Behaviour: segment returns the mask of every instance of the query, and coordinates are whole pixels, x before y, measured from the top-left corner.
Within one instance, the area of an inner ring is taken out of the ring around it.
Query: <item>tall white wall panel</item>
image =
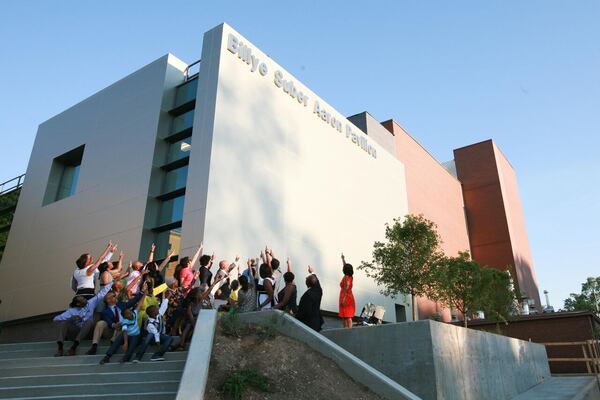
[[[300,294],[305,290],[304,278],[308,264],[315,266],[324,288],[323,308],[332,311],[338,310],[339,283],[342,277],[340,255],[341,251],[356,268],[362,260],[370,259],[373,242],[383,238],[384,224],[407,213],[406,190],[403,165],[300,82],[229,26],[223,25],[205,33],[194,127],[194,146],[192,150],[183,224],[182,253],[190,254],[203,235],[207,252],[216,251],[218,259],[232,260],[237,253],[245,260],[254,256],[266,244],[273,248],[283,265],[287,255],[292,258]],[[394,302],[406,305],[404,295],[394,301],[381,296],[376,285],[361,272],[355,272],[355,290],[358,312],[365,302],[373,302],[387,306],[386,319],[394,320]],[[227,48],[230,34],[250,48],[256,70]],[[284,79],[293,81],[295,88],[308,97],[305,105],[276,85],[273,78],[276,71],[280,71]],[[314,113],[315,101],[341,123],[341,132]],[[376,158],[363,150],[346,135],[346,126],[376,150]],[[261,75],[260,63],[264,63],[268,71]]]

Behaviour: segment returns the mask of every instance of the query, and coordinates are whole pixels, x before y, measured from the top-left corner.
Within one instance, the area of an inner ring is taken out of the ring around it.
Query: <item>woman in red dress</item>
[[[340,283],[341,291],[340,289],[339,306],[339,317],[343,319],[343,328],[352,328],[352,319],[355,315],[355,300],[352,292],[353,282],[353,268],[351,264],[346,263],[344,255],[341,255],[342,260],[344,277]]]

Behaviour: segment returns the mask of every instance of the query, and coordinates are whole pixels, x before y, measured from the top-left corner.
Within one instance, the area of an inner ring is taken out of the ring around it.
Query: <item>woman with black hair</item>
[[[160,265],[153,261],[148,263],[146,268],[149,272],[146,278],[147,279],[149,278],[153,280],[154,286],[155,288],[161,285],[166,282],[163,277],[162,272],[169,262],[174,253],[171,249],[167,255]]]
[[[353,268],[351,264],[346,263],[343,253],[341,256],[343,267],[343,272],[344,276],[340,284],[341,287],[339,300],[339,317],[343,319],[343,328],[352,328],[352,319],[355,315],[355,300],[352,292],[353,282]]]
[[[273,272],[271,268],[267,263],[262,263],[259,268],[259,279],[257,287],[258,301],[258,310],[267,309],[271,309],[274,305],[274,294],[275,280],[273,277]]]
[[[295,276],[292,272],[291,264],[291,260],[288,256],[287,263],[287,272],[283,274],[283,278],[285,283],[285,287],[279,292],[277,298],[281,300],[272,308],[278,309],[294,314],[297,312],[297,289],[294,283]]]
[[[254,276],[256,271],[252,266],[257,261],[248,259],[247,263],[248,269],[238,279],[240,286],[238,293],[238,305],[237,312],[240,313],[255,311],[257,306],[255,278]]]

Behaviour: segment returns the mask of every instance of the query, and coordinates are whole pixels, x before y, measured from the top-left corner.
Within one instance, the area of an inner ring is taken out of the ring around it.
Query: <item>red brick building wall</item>
[[[458,179],[462,182],[464,201],[466,209],[471,250],[473,258],[482,265],[504,270],[511,267],[518,289],[523,295],[534,300],[537,310],[542,311],[537,282],[529,245],[516,177],[514,170],[507,160],[492,140],[482,142],[454,150],[455,162]]]

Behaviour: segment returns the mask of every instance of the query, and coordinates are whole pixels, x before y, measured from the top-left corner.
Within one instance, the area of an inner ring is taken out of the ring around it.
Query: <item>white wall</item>
[[[338,311],[339,283],[342,277],[340,255],[341,251],[356,268],[362,260],[370,259],[373,242],[383,238],[385,223],[408,213],[403,165],[369,138],[369,142],[377,151],[377,158],[372,157],[346,137],[345,126],[349,124],[357,135],[367,137],[360,130],[229,26],[223,25],[205,33],[194,127],[194,146],[191,154],[185,205],[182,240],[182,254],[191,254],[200,238],[204,236],[206,252],[217,251],[217,259],[232,259],[237,253],[245,259],[253,256],[266,244],[273,248],[283,265],[286,256],[292,256],[300,294],[305,290],[304,278],[307,264],[315,266],[324,288],[323,309]],[[394,302],[379,295],[377,286],[360,271],[354,275],[358,314],[365,301],[386,305],[386,319],[394,320]],[[268,73],[263,76],[226,49],[230,32],[250,47],[253,55],[268,66]],[[274,74],[277,69],[309,98],[306,107],[274,84]],[[341,133],[320,119],[313,111],[315,99],[343,123]],[[405,303],[402,295],[396,302]]]
[[[167,105],[161,104],[166,85],[173,85],[172,76],[175,72],[182,80],[184,64],[168,54],[40,125],[28,167],[25,183],[19,201],[0,269],[0,319],[9,320],[61,310],[65,308],[73,295],[70,286],[70,279],[75,266],[75,261],[83,252],[90,252],[96,258],[109,240],[114,240],[126,253],[126,260],[138,256],[159,117]],[[85,143],[85,147],[76,194],[72,196],[41,207],[53,158]]]

